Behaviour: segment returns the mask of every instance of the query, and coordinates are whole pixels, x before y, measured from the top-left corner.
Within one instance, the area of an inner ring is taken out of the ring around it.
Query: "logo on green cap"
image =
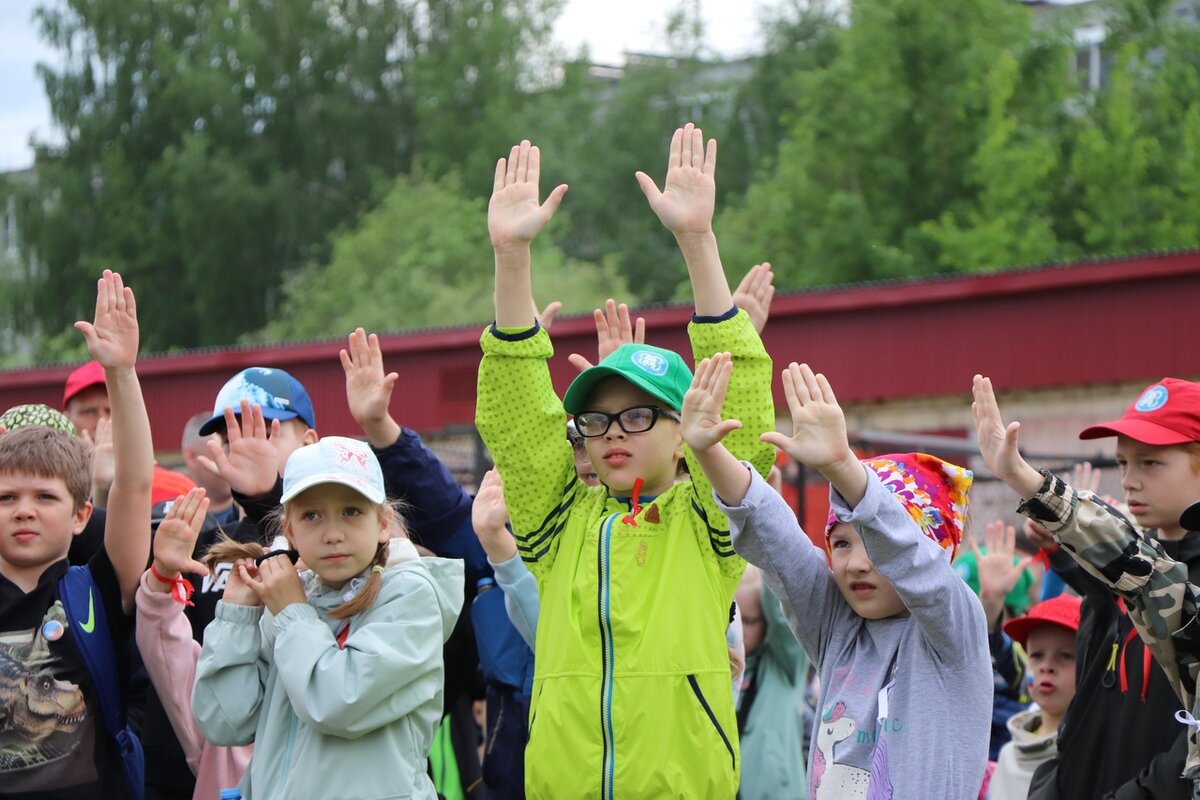
[[[667,373],[669,366],[667,359],[660,354],[650,351],[638,351],[632,355],[631,360],[633,364],[647,373],[657,377],[661,377]]]

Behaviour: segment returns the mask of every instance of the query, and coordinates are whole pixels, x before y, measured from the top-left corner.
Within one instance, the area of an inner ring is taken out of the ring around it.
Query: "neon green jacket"
[[[728,522],[713,502],[711,488],[688,450],[685,454],[692,477],[643,505],[635,520],[628,520],[629,506],[601,487],[587,488],[576,476],[561,402],[554,392],[546,362],[553,352],[549,336],[539,328],[508,335],[492,328],[483,334],[476,423],[500,471],[520,554],[538,581],[541,609],[537,632],[535,673],[526,761],[526,789],[528,798],[732,798],[737,792],[740,765],[725,632],[744,561],[732,551]],[[725,442],[737,457],[750,461],[765,476],[774,458],[773,448],[758,441],[759,434],[774,427],[770,359],[744,311],[725,320],[688,325],[696,359],[728,349],[735,364],[724,413],[744,423]]]

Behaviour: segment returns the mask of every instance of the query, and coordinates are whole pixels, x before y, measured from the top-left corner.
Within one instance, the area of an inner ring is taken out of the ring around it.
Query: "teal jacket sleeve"
[[[260,658],[261,636],[259,625],[262,614],[261,607],[236,605],[218,601],[213,622],[205,629],[205,640],[196,668],[196,676],[192,691],[192,713],[206,739],[213,744],[223,746],[237,746],[253,743],[258,717],[263,700],[268,664]]]
[[[443,625],[437,594],[429,578],[403,572],[392,580],[402,581],[401,589],[376,602],[357,627],[353,620],[343,648],[339,648],[331,630],[308,603],[287,605],[272,621],[275,627],[274,662],[279,665],[278,676],[299,719],[323,734],[352,739],[392,723],[425,704],[441,693],[443,676]]]

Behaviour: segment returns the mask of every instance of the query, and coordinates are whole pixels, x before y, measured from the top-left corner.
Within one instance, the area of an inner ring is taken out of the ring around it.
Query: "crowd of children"
[[[1200,384],[1167,378],[1147,388],[1120,419],[1084,429],[1081,438],[1114,437],[1124,499],[1099,496],[1088,472],[1071,481],[1030,466],[1018,452],[1019,423],[1005,425],[989,378],[975,376],[972,406],[982,464],[1011,489],[1026,530],[989,522],[983,547],[968,528],[972,471],[920,452],[858,457],[833,388],[823,374],[795,360],[779,371],[790,424],[776,431],[772,360],[760,338],[773,290],[769,264],[755,265],[733,293],[713,233],[717,145],[691,123],[673,133],[664,183],[635,174],[652,211],[677,241],[694,297],[691,359],[645,342],[644,325],[612,300],[596,312],[597,361],[571,354],[579,373],[560,400],[550,381],[552,306],[537,313],[531,245],[565,198],[565,184],[540,196],[541,150],[525,140],[497,161],[487,223],[494,251],[495,321],[482,332],[476,425],[495,463],[472,496],[390,408],[397,373],[386,373],[377,336],[356,329],[341,354],[349,409],[362,437],[319,436],[308,391],[286,371],[261,366],[237,372],[184,428],[180,447],[189,477],[156,466],[137,370],[139,334],[135,293],[111,270],[98,279],[94,320],[75,324],[94,360],[67,379],[62,410],[20,405],[0,415],[0,800],[287,798],[939,798],[1200,798],[1200,631]],[[772,482],[779,452],[829,481],[831,513],[816,546]]]

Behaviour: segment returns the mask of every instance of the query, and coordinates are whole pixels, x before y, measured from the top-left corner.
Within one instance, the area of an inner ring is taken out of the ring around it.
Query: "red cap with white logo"
[[[1093,439],[1123,435],[1143,444],[1158,446],[1174,445],[1200,441],[1200,384],[1175,378],[1165,378],[1145,389],[1119,420],[1086,427],[1079,435],[1080,439]]]

